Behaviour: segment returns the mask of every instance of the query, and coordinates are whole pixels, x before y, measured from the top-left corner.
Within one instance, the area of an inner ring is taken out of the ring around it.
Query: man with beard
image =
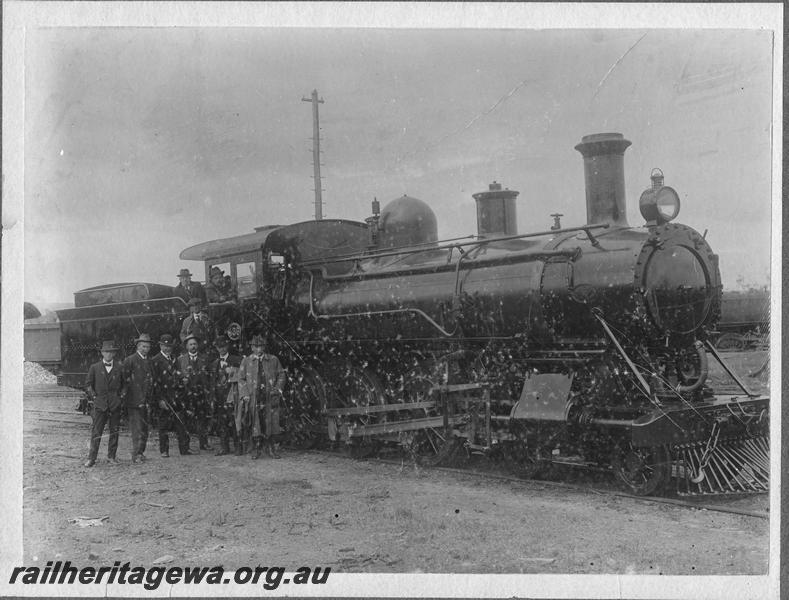
[[[174,430],[177,437],[180,455],[190,455],[188,439],[185,424],[185,415],[176,393],[178,387],[177,368],[177,359],[173,354],[174,340],[172,335],[164,333],[159,340],[160,352],[151,360],[153,373],[153,408],[156,412],[159,436],[159,447],[162,458],[169,458],[169,432]]]
[[[204,356],[199,353],[199,339],[192,333],[185,340],[186,353],[181,355],[177,360],[177,371],[180,378],[180,396],[188,418],[188,429],[196,433],[198,437],[200,450],[212,450],[208,443],[208,432],[210,381],[207,362]]]

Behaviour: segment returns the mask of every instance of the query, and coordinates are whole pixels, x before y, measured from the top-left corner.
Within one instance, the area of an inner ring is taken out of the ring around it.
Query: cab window
[[[239,263],[235,266],[236,272],[237,291],[239,298],[254,296],[257,291],[256,265],[253,260],[248,262]]]

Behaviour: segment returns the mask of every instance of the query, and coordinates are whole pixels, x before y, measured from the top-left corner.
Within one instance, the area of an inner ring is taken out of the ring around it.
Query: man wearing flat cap
[[[179,451],[181,455],[190,455],[185,423],[186,416],[180,403],[176,393],[179,383],[177,375],[177,359],[173,353],[174,339],[171,334],[163,334],[159,340],[160,352],[151,359],[153,374],[153,395],[152,410],[156,412],[156,421],[158,426],[159,450],[163,458],[169,458],[169,431],[175,431],[178,442]]]
[[[213,394],[213,410],[216,425],[221,442],[221,448],[216,452],[217,456],[225,455],[230,453],[229,440],[233,438],[235,454],[240,456],[242,452],[241,444],[235,426],[235,415],[238,402],[238,393],[237,374],[242,358],[230,352],[230,343],[226,336],[218,336],[214,343],[219,355],[210,365],[211,387]]]
[[[179,284],[173,288],[173,295],[182,298],[187,304],[191,298],[198,298],[205,303],[206,301],[206,294],[204,289],[200,283],[191,281],[192,275],[188,269],[181,269],[178,275]]]
[[[147,459],[144,454],[147,443],[150,413],[149,412],[153,389],[153,373],[149,355],[152,345],[151,335],[142,332],[135,341],[137,351],[125,359],[122,366],[122,371],[124,382],[125,402],[128,414],[129,425],[132,441],[132,463],[143,462]]]
[[[179,390],[180,399],[186,411],[188,430],[197,434],[201,450],[212,450],[208,442],[210,390],[210,378],[206,359],[199,351],[199,338],[193,334],[189,334],[184,341],[186,352],[177,358],[177,371],[180,382]]]
[[[179,338],[182,342],[186,342],[187,337],[194,336],[198,338],[199,342],[200,351],[204,353],[214,336],[214,327],[207,314],[203,310],[204,302],[197,298],[193,298],[189,301],[190,315],[183,320]]]
[[[266,444],[267,454],[273,458],[280,458],[275,449],[274,443],[282,432],[279,421],[280,406],[285,379],[285,372],[276,356],[265,353],[266,342],[262,335],[255,335],[251,341],[252,353],[242,360],[238,373],[239,389],[242,405],[242,420],[248,428],[254,444],[252,458],[256,459],[260,457],[263,444]]]
[[[100,443],[106,424],[109,420],[108,462],[112,464],[119,464],[116,457],[119,435],[121,404],[121,394],[123,383],[120,365],[114,360],[117,349],[112,341],[103,341],[101,348],[102,359],[89,367],[86,379],[86,390],[89,397],[93,401],[92,426],[89,455],[84,467],[91,467],[95,464],[98,454]]]

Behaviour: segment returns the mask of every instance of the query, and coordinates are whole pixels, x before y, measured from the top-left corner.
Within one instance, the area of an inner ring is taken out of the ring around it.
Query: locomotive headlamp
[[[663,224],[671,221],[677,217],[680,209],[680,200],[678,194],[673,188],[663,185],[663,173],[658,169],[654,169],[651,175],[652,183],[652,188],[643,192],[640,198],[639,205],[641,213],[645,220],[649,223]]]

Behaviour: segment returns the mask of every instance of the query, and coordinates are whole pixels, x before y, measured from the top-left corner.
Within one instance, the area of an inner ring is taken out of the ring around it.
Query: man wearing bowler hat
[[[192,275],[188,269],[181,269],[178,275],[179,284],[173,288],[173,292],[174,296],[181,297],[187,304],[191,298],[198,298],[204,302],[206,302],[206,294],[204,289],[200,283],[190,281],[192,276]]]
[[[207,362],[204,356],[199,353],[199,340],[194,334],[190,334],[185,340],[186,353],[177,358],[177,370],[180,381],[180,398],[188,416],[187,423],[189,429],[198,435],[200,450],[207,450],[212,449],[208,442],[210,387],[210,379]]]
[[[214,343],[219,355],[210,365],[211,389],[213,393],[213,411],[216,421],[216,425],[221,441],[221,447],[216,453],[217,457],[230,453],[229,441],[232,436],[236,455],[242,455],[241,446],[235,426],[235,416],[238,397],[237,374],[242,358],[236,354],[232,354],[229,349],[230,344],[228,339],[224,336],[218,336]]]
[[[118,464],[116,457],[119,435],[121,403],[121,394],[123,383],[120,365],[114,360],[117,349],[112,341],[103,341],[101,348],[102,359],[89,367],[86,379],[86,392],[93,402],[92,427],[89,456],[84,466],[91,467],[95,464],[98,454],[100,443],[106,423],[109,421],[108,462],[112,464]]]
[[[153,374],[153,396],[152,409],[157,415],[156,421],[158,426],[159,448],[162,458],[169,458],[169,432],[175,430],[179,449],[181,455],[190,455],[185,424],[186,417],[176,393],[179,383],[177,375],[177,360],[173,353],[174,339],[171,334],[163,334],[159,340],[160,352],[151,359]]]
[[[151,362],[148,356],[152,345],[151,335],[142,332],[135,341],[137,351],[125,359],[122,366],[122,370],[124,382],[125,401],[128,413],[129,425],[132,441],[132,463],[143,462],[147,459],[144,455],[147,443],[149,423],[149,410],[153,389],[153,374]]]
[[[201,351],[205,351],[207,346],[213,338],[214,329],[213,325],[208,316],[203,310],[204,302],[198,298],[193,298],[189,301],[190,315],[183,320],[179,338],[182,342],[186,342],[187,337],[194,336],[198,338]]]
[[[273,458],[280,458],[275,449],[274,442],[281,433],[279,420],[280,406],[285,379],[285,372],[276,356],[265,353],[266,343],[262,335],[254,335],[251,341],[252,353],[242,360],[238,373],[239,389],[244,415],[244,419],[254,443],[252,458],[256,459],[260,457],[263,444],[265,441],[268,455]]]

